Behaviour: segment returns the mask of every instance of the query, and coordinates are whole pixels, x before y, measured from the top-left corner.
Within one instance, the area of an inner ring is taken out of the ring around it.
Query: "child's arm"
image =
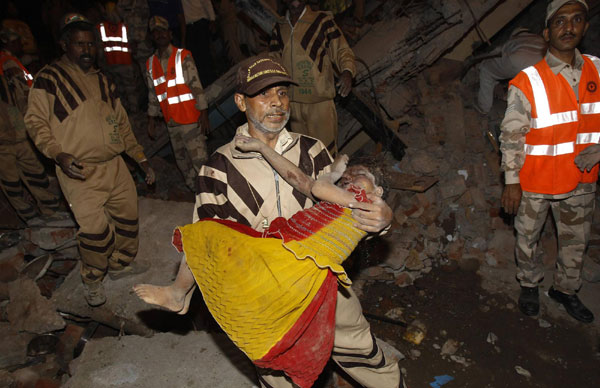
[[[314,199],[311,190],[315,180],[305,174],[301,169],[266,145],[266,144],[259,140],[254,138],[241,135],[236,135],[235,140],[235,146],[245,152],[252,151],[261,153],[267,162],[293,187],[312,199]]]
[[[333,163],[331,172],[322,176],[316,181],[312,178],[306,175],[301,169],[259,140],[254,138],[240,135],[236,135],[235,140],[235,146],[245,152],[252,151],[261,153],[267,162],[293,187],[312,199],[316,198],[347,207],[349,203],[355,201],[354,194],[338,187],[334,184],[341,176],[345,170],[348,159],[346,155],[339,156]]]

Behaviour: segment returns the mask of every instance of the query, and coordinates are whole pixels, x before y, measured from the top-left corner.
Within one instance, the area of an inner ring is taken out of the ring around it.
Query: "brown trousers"
[[[86,165],[83,170],[86,180],[70,179],[57,167],[57,175],[60,185],[79,226],[77,237],[82,262],[81,269],[82,280],[86,283],[98,282],[102,280],[108,269],[120,270],[134,260],[138,247],[138,209],[137,194],[134,182],[122,157],[118,156],[110,161],[92,165]]]
[[[351,289],[338,289],[335,319],[335,334],[332,358],[342,369],[363,386],[369,388],[400,388],[400,372],[398,364],[385,356],[381,348],[377,344],[375,337],[371,334],[370,326],[363,315],[359,300]],[[260,369],[259,374],[259,380],[262,388],[293,388],[293,382],[280,372],[270,372]]]
[[[334,100],[327,100],[322,102],[309,104],[293,102],[290,103],[291,110],[290,121],[290,126],[292,131],[313,137],[321,140],[331,154],[335,156],[337,152],[338,122]]]
[[[28,141],[26,140],[15,144],[4,144],[0,145],[0,187],[15,210],[20,218],[26,221],[38,215],[35,207],[26,198],[26,194],[23,186],[21,182],[23,182],[35,200],[40,211],[44,215],[50,215],[59,209],[59,200],[58,196],[49,190],[49,182],[47,174]]]

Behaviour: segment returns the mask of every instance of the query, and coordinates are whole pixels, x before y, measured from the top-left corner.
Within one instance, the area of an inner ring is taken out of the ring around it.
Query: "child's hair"
[[[363,155],[355,157],[350,158],[347,167],[359,165],[366,167],[373,175],[375,179],[375,184],[382,187],[383,191],[382,198],[385,199],[389,192],[389,182],[390,176],[386,168],[385,164],[385,160],[381,154],[379,155],[371,156]]]

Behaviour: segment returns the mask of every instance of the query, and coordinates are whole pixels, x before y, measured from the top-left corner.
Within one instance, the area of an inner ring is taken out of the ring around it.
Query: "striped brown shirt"
[[[142,147],[138,143],[131,129],[127,114],[121,104],[113,84],[108,81],[107,77],[98,70],[92,70],[86,73],[81,70],[79,66],[64,56],[59,60],[44,67],[36,76],[29,98],[29,104],[25,119],[29,133],[38,148],[48,157],[54,159],[62,151],[73,155],[83,162],[96,163],[110,160],[122,152],[126,152],[130,157],[139,162],[145,159]]]
[[[341,31],[335,23],[332,14],[328,12],[314,12],[307,6],[304,12],[292,28],[288,17],[282,19],[277,22],[273,30],[269,47],[270,52],[280,56],[285,67],[299,86],[290,86],[290,101],[304,103],[314,103],[334,99],[336,92],[334,78],[334,65],[340,73],[347,69],[354,76],[356,72],[354,54],[348,44]]]
[[[263,223],[266,218],[269,225],[275,217],[281,216],[288,218],[298,211],[313,205],[312,201],[289,185],[283,178],[279,177],[269,164],[258,153],[243,153],[236,150],[232,141],[218,149],[200,171],[197,180],[196,208],[193,217],[194,222],[204,218],[216,218],[233,220],[249,226],[262,232]],[[320,175],[329,171],[332,160],[324,145],[319,140],[306,136],[289,132],[284,129],[279,136],[276,151],[298,166],[308,175],[316,179]],[[249,136],[246,124],[238,128],[237,132]]]

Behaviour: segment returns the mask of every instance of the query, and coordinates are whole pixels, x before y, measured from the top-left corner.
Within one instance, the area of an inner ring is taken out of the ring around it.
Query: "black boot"
[[[521,312],[528,316],[533,316],[539,314],[539,294],[538,287],[527,287],[521,286],[521,290],[518,302],[518,306]]]
[[[585,307],[576,294],[571,295],[560,292],[551,287],[548,292],[548,295],[557,302],[562,304],[566,310],[568,314],[577,320],[586,323],[591,323],[594,319],[594,315],[589,309]]]

